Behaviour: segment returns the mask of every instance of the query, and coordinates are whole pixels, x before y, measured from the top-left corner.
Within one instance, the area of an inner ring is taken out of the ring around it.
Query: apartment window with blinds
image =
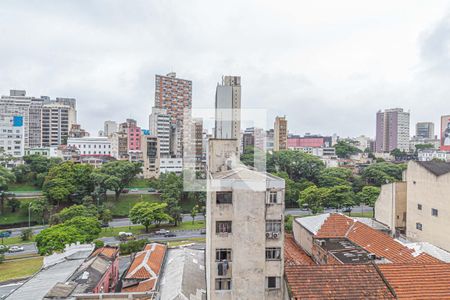
[[[273,260],[281,260],[281,248],[266,248],[266,260],[270,261]]]
[[[281,232],[281,220],[266,220],[266,232],[277,233]]]
[[[231,233],[232,231],[232,222],[230,221],[217,221],[216,224],[216,232],[217,234],[224,233]]]
[[[232,204],[232,192],[216,192],[216,203],[219,204]]]
[[[268,276],[270,277],[266,277],[266,288],[269,289],[280,289],[281,282],[281,278],[276,276]]]
[[[232,250],[228,248],[218,248],[220,249],[216,249],[216,261],[219,262],[225,260],[230,261],[232,260],[231,255]]]
[[[436,216],[437,218],[438,214],[438,210],[434,208],[432,208],[432,216]]]
[[[215,280],[215,290],[231,290],[231,279],[227,278],[219,278]]]

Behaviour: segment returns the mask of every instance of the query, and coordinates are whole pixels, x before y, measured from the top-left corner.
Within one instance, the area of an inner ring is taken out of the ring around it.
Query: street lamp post
[[[31,225],[31,208],[32,202],[29,203],[28,212],[28,226],[30,229]]]

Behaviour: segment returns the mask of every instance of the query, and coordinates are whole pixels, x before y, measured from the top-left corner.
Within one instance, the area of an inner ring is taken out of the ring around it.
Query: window
[[[422,210],[422,204],[418,204],[417,207],[418,210]]]
[[[269,192],[269,196],[268,203],[271,204],[275,204],[279,203],[277,195],[277,192],[275,191],[271,191]]]
[[[216,224],[216,233],[231,233],[232,231],[232,222],[230,221],[217,221]]]
[[[215,290],[231,290],[231,279],[227,278],[220,278],[215,280]]]
[[[422,224],[420,223],[416,223],[416,229],[422,231]]]
[[[216,249],[216,261],[219,262],[224,260],[231,261],[231,249],[227,248],[218,248],[220,249]]]
[[[266,288],[269,289],[279,289],[280,287],[280,277],[272,276],[268,276],[270,277],[266,277]]]
[[[266,232],[278,233],[281,232],[281,221],[279,220],[266,220]]]
[[[216,192],[216,203],[219,204],[232,204],[232,192]]]
[[[437,218],[438,214],[438,210],[434,208],[432,208],[431,213],[432,211],[432,216],[436,216]]]
[[[281,260],[281,248],[266,248],[266,260]]]

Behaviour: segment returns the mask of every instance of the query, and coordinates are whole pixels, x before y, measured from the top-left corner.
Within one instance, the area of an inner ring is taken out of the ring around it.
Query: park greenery
[[[135,205],[131,210],[129,215],[130,219],[133,224],[142,224],[145,228],[145,232],[148,233],[150,225],[155,224],[159,225],[162,222],[168,222],[173,220],[165,211],[166,206],[167,208],[167,203],[158,203],[144,202],[140,202]]]
[[[321,213],[326,207],[338,210],[362,204],[373,207],[380,192],[380,185],[401,180],[403,171],[407,168],[405,164],[399,164],[382,161],[371,164],[362,169],[358,174],[354,174],[351,169],[343,167],[326,167],[319,158],[299,151],[280,151],[272,153],[266,155],[267,171],[285,180],[285,201],[286,207],[298,207],[310,209],[312,213]],[[339,156],[346,158],[361,151],[349,142],[341,141],[335,147]],[[254,161],[253,155],[257,153],[252,147],[244,151],[242,163],[247,164]]]

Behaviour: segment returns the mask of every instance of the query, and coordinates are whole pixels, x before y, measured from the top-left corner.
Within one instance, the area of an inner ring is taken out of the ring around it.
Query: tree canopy
[[[362,152],[362,151],[351,143],[347,141],[340,141],[334,145],[335,151],[336,151],[336,155],[340,158],[348,158],[352,155],[354,155]]]
[[[362,172],[362,176],[366,183],[371,185],[380,186],[387,183],[401,180],[403,171],[407,166],[404,164],[397,164],[386,162],[380,162],[378,163],[372,164],[366,167]]]
[[[109,189],[114,191],[116,200],[118,200],[120,195],[125,187],[127,187],[131,181],[137,174],[141,173],[142,169],[141,164],[132,162],[124,161],[114,161],[103,164],[99,170],[99,173],[106,175],[99,181],[102,188],[105,190]]]
[[[284,172],[288,174],[289,178],[295,181],[307,180],[317,184],[320,173],[325,167],[322,161],[318,158],[312,155],[304,153],[300,151],[288,151],[278,151],[268,155],[267,162],[267,171],[271,173]]]
[[[145,228],[146,232],[148,232],[149,226],[154,223],[158,224],[164,221],[171,221],[172,219],[165,211],[166,205],[168,204],[164,203],[144,202],[140,202],[135,204],[131,210],[129,216],[131,221],[135,224],[142,224]]]

